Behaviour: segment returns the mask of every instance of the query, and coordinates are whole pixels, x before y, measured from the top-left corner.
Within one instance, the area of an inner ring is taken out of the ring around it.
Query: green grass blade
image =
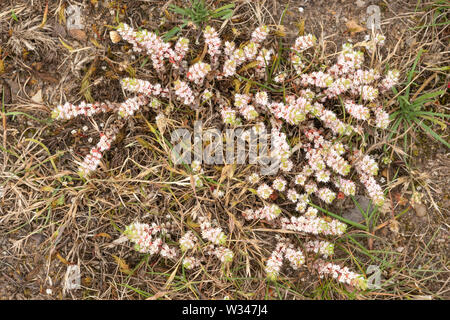
[[[439,135],[435,132],[428,126],[418,119],[415,119],[415,121],[425,132],[429,134],[434,138],[445,145],[448,148],[450,148],[450,144],[447,142]]]

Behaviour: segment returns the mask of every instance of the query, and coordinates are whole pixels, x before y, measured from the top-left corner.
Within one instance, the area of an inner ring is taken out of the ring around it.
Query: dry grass
[[[380,266],[385,281],[382,289],[359,293],[328,280],[321,280],[306,270],[298,273],[289,273],[278,282],[267,282],[262,268],[274,245],[273,235],[278,232],[259,224],[243,224],[240,212],[247,207],[254,207],[257,200],[248,190],[245,180],[251,169],[245,166],[229,167],[206,167],[204,175],[211,185],[221,184],[225,195],[223,201],[214,201],[210,187],[192,192],[190,173],[186,168],[172,165],[169,159],[170,147],[157,127],[149,110],[127,123],[96,175],[86,181],[75,175],[77,164],[89,150],[88,136],[98,138],[98,127],[113,122],[113,118],[102,116],[91,123],[75,120],[62,124],[49,121],[51,107],[62,102],[83,100],[88,93],[96,100],[121,101],[124,97],[116,80],[134,71],[138,78],[152,79],[151,73],[144,67],[144,56],[134,62],[121,45],[113,45],[108,38],[109,27],[117,21],[108,12],[112,9],[122,22],[129,17],[150,29],[158,27],[168,31],[177,18],[158,13],[158,3],[123,1],[111,8],[96,8],[89,3],[85,9],[92,22],[86,30],[90,41],[79,42],[57,30],[64,1],[49,2],[47,23],[41,27],[46,2],[42,0],[26,6],[24,1],[11,1],[0,11],[0,49],[5,68],[0,77],[3,91],[2,124],[0,131],[0,185],[4,188],[0,201],[0,299],[137,299],[153,297],[167,299],[221,299],[226,296],[236,299],[383,299],[448,298],[448,195],[446,188],[449,175],[445,149],[420,136],[416,149],[412,148],[408,164],[402,160],[403,154],[393,141],[386,141],[385,137],[371,137],[368,143],[381,153],[381,146],[389,142],[395,162],[384,171],[392,208],[374,219],[370,232],[354,229],[336,244],[339,249],[335,259],[363,273],[371,264]],[[129,244],[116,242],[125,226],[134,221],[161,220],[168,214],[182,232],[195,226],[188,216],[199,211],[217,219],[230,235],[233,251],[239,253],[232,265],[224,269],[215,260],[205,256],[208,262],[202,269],[188,273],[162,259],[135,253]],[[420,25],[432,24],[436,8],[424,10],[425,4],[416,5],[414,1],[392,5],[385,1],[383,27],[394,26],[382,60],[372,61],[376,65],[389,65],[400,69],[404,74],[411,66],[420,48],[428,50],[415,77],[418,85],[434,76],[422,92],[447,86],[448,78],[448,26],[430,26],[419,29],[410,29]],[[221,25],[222,21],[213,22],[227,35],[245,39],[251,30],[262,23],[278,25],[286,3],[274,1],[237,1],[234,19]],[[310,22],[306,20],[306,30],[319,30],[314,23],[322,23],[324,60],[332,59],[344,39],[339,29],[329,36],[326,20]],[[186,126],[201,116],[191,109],[176,109],[171,114],[165,133]],[[79,265],[82,276],[82,289],[63,293],[63,281],[68,264]],[[409,203],[409,199],[416,188],[421,186],[428,209],[425,217],[417,217]],[[205,129],[222,125],[211,108],[203,115]],[[286,13],[287,39],[294,37],[297,31],[292,22],[298,16]],[[350,199],[326,209],[342,213],[349,205]],[[43,102],[32,98],[40,89],[44,97]],[[196,36],[197,30],[188,30],[188,36]],[[12,9],[18,20],[11,17]],[[81,129],[86,123],[88,131]]]

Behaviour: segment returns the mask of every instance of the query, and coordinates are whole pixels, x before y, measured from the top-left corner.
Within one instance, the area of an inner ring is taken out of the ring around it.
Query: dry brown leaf
[[[391,219],[389,224],[389,228],[393,233],[398,234],[399,230],[399,222],[397,220],[393,219]]]
[[[302,20],[298,23],[296,25],[298,29],[298,34],[299,36],[303,36],[304,34],[305,25],[305,21],[304,19],[300,19]]]
[[[56,253],[56,256],[58,259],[59,260],[64,264],[66,265],[70,265],[70,263],[58,253]]]
[[[275,34],[280,37],[285,37],[286,35],[286,28],[282,25],[276,25],[276,29]]]
[[[259,63],[258,61],[253,61],[249,63],[241,68],[238,72],[241,73],[249,69],[256,67]]]
[[[156,300],[168,294],[170,292],[164,291],[160,291],[156,293],[152,296],[146,299],[147,300]]]
[[[354,20],[349,20],[346,24],[349,33],[350,31],[351,35],[354,35],[356,33],[362,32],[366,30],[367,29],[361,26]]]
[[[240,35],[241,33],[238,29],[233,27],[232,30],[233,35],[236,37]]]
[[[187,217],[186,222],[187,225],[192,228],[199,228],[200,226],[201,225],[197,223],[192,220],[191,217]]]
[[[94,236],[94,238],[101,237],[103,237],[111,239],[112,237],[107,233],[106,233],[102,232],[104,233],[99,233]]]
[[[38,104],[42,104],[43,102],[42,90],[41,89],[32,97],[31,98],[32,101]]]
[[[162,113],[156,117],[156,124],[161,134],[164,134],[165,130],[167,126],[168,122],[167,118]]]
[[[387,198],[385,202],[384,202],[383,206],[380,207],[379,210],[381,213],[386,214],[392,212],[392,204],[390,200],[388,199]]]
[[[234,173],[234,165],[232,164],[227,164],[229,165],[225,165],[222,169],[221,176],[219,180],[219,184],[220,184],[227,178],[231,179],[233,177]]]
[[[83,30],[79,29],[71,29],[70,28],[69,33],[74,39],[81,41],[85,41],[87,39],[87,35],[86,34]]]
[[[404,198],[400,193],[394,193],[394,196],[395,200],[399,205],[404,206],[408,203],[408,199]]]
[[[46,6],[44,10],[43,19],[41,25],[38,27],[40,28],[44,27],[46,23],[47,19],[48,11],[48,2],[47,0]]]
[[[132,272],[129,267],[125,260],[115,255],[112,255],[112,256],[115,260],[119,267],[119,270],[123,273],[130,275],[132,274]]]
[[[192,65],[198,62],[203,60],[207,52],[208,48],[207,44],[205,42],[203,50],[196,58],[191,61],[191,65]]]
[[[3,59],[0,59],[0,75],[4,73],[5,72],[5,68],[4,61]]]

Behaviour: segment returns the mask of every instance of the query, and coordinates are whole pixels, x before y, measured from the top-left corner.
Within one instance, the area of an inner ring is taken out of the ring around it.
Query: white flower
[[[273,189],[280,191],[284,191],[286,187],[287,182],[286,181],[286,180],[281,177],[278,177],[278,178],[274,180],[272,185]]]
[[[201,172],[202,170],[200,161],[196,160],[194,160],[193,162],[192,160],[191,167],[194,172]]]
[[[298,37],[295,41],[295,43],[292,49],[299,52],[302,51],[306,50],[314,46],[316,41],[316,40],[315,36],[311,34],[306,34],[308,35]]]
[[[190,257],[184,257],[182,263],[184,268],[190,270],[200,265],[200,261],[196,258],[192,256]]]
[[[291,201],[293,202],[297,202],[299,199],[299,195],[295,189],[289,189],[287,194],[287,198]]]
[[[226,240],[226,236],[222,230],[221,228],[213,228],[211,224],[206,218],[201,218],[200,221],[201,234],[203,238],[217,245],[221,244],[225,244]]]
[[[362,99],[368,101],[374,101],[378,96],[378,91],[376,88],[367,85],[362,87],[361,96],[362,94]]]
[[[221,111],[222,118],[224,123],[232,125],[236,125],[240,124],[240,120],[237,116],[236,118],[236,111],[230,108],[222,108]]]
[[[273,189],[266,184],[263,184],[258,187],[257,192],[258,196],[262,198],[263,199],[268,199],[273,192]]]
[[[253,31],[251,38],[251,42],[257,43],[258,44],[264,41],[268,35],[269,32],[269,28],[266,26],[260,26]]]
[[[194,248],[195,244],[197,240],[193,232],[192,231],[188,231],[179,239],[180,247],[183,252],[191,249]]]
[[[181,100],[184,104],[188,105],[192,105],[194,101],[195,97],[193,92],[189,87],[186,82],[178,80],[174,82],[174,88],[176,97],[177,96],[178,100]]]
[[[322,200],[328,204],[332,203],[332,201],[336,198],[336,194],[334,192],[327,188],[322,188],[317,191],[317,193],[318,197]]]
[[[312,207],[308,207],[308,208],[305,213],[305,217],[311,218],[315,218],[317,216],[318,210],[316,208]]]
[[[194,182],[194,184],[196,188],[201,188],[203,186],[203,182],[199,175],[195,175],[193,176]]]
[[[301,173],[297,175],[296,175],[294,179],[295,184],[300,185],[304,185],[307,179],[307,176],[305,174]]]
[[[198,85],[202,84],[203,80],[207,74],[207,73],[211,71],[211,67],[209,64],[202,62],[197,62],[189,68],[187,75],[187,78],[191,81]]]
[[[263,91],[255,94],[255,102],[260,105],[265,106],[269,105],[268,104],[268,96],[267,92]]]
[[[257,173],[253,173],[249,176],[248,177],[248,181],[253,184],[255,184],[259,182],[260,178],[259,174]]]
[[[281,73],[277,75],[274,79],[275,82],[277,83],[281,83],[285,81],[286,77],[286,73]]]
[[[214,188],[213,195],[216,198],[222,198],[224,196],[224,192],[218,188],[216,188],[215,190]]]
[[[381,109],[383,108],[379,107],[375,109],[376,123],[376,125],[378,128],[385,129],[387,128],[390,122],[389,118],[389,114],[383,110]]]
[[[307,207],[307,203],[303,202],[298,202],[295,209],[297,209],[295,210],[301,213],[305,212],[305,211]]]

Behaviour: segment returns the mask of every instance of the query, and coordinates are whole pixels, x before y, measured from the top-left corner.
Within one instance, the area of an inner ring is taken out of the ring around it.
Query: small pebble
[[[418,203],[414,205],[414,209],[416,213],[419,217],[424,217],[427,213],[427,209],[425,205]]]

